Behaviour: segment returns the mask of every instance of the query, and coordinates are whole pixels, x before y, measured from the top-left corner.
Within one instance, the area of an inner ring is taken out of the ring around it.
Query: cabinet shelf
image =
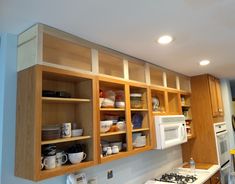
[[[90,139],[92,137],[90,136],[80,136],[78,137],[65,138],[50,140],[46,141],[42,141],[41,144],[42,145],[53,144],[65,142],[69,142],[73,141],[80,140]]]
[[[147,128],[141,128],[137,129],[133,129],[132,132],[136,132],[145,131],[149,131],[151,129]]]
[[[143,147],[137,148],[133,148],[133,151],[131,152],[135,153],[139,153],[145,151],[150,150],[153,148],[150,146],[145,146]]]
[[[181,104],[182,108],[190,108],[192,106],[190,105],[182,105]]]
[[[107,156],[101,158],[101,163],[104,163],[118,159],[124,158],[125,157],[129,154],[131,153],[125,152],[120,152],[116,154],[114,154]]]
[[[44,102],[53,103],[74,103],[85,102],[89,102],[92,100],[88,99],[72,98],[64,98],[48,97],[42,97],[42,99]]]
[[[131,109],[131,111],[142,111],[140,112],[144,111],[145,112],[149,110],[147,109]]]
[[[165,111],[163,112],[158,111],[156,112],[153,111],[152,114],[155,115],[166,115],[166,112]]]
[[[74,172],[81,169],[92,166],[94,165],[94,161],[85,161],[77,164],[73,164],[63,165],[60,167],[54,168],[56,169],[46,170],[42,170],[40,173],[40,179],[45,179],[50,178],[54,176],[62,175],[62,174]]]
[[[125,109],[123,108],[100,108],[100,111],[125,111]]]
[[[192,121],[192,118],[185,118],[185,121]]]
[[[113,132],[101,133],[100,135],[101,137],[110,136],[117,135],[124,134],[127,132],[125,131],[116,131],[118,132]]]

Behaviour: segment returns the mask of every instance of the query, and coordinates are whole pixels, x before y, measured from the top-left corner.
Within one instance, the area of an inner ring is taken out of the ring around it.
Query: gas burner
[[[192,183],[198,179],[195,176],[191,175],[182,175],[175,173],[165,173],[167,174],[163,174],[160,178],[161,179],[155,179],[155,181],[158,181],[171,183],[184,184]]]

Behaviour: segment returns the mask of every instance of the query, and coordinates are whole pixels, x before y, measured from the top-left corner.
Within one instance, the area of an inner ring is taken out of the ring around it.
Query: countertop
[[[220,166],[218,165],[212,165],[209,169],[205,170],[207,169],[195,169],[195,173],[198,179],[192,184],[202,184],[212,177],[220,168]],[[181,173],[188,174],[192,173],[191,172],[189,168],[185,168],[182,166],[178,168],[177,167],[177,171]],[[166,184],[166,182],[153,181],[149,180],[150,181],[145,182],[145,184]]]

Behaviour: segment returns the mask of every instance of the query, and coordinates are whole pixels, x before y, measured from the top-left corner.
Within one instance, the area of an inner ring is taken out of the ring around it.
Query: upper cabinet
[[[193,121],[193,125],[188,123],[187,127],[191,129],[192,136],[196,135],[196,139],[192,139],[190,142],[183,144],[182,148],[183,152],[183,161],[186,162],[192,157],[194,158],[195,162],[200,163],[212,163],[217,164],[218,162],[216,151],[216,145],[214,136],[214,132],[213,123],[220,122],[224,121],[221,95],[220,86],[219,80],[212,76],[207,74],[203,74],[205,75],[200,75],[191,77],[191,82],[192,92],[190,96],[190,100],[189,102],[186,95],[182,96],[181,103],[183,101],[184,106],[182,106],[185,115],[188,116],[190,121],[194,120]],[[190,116],[193,115],[193,117]]]
[[[153,115],[170,115],[186,113],[188,109],[188,129],[191,130],[191,113],[188,102],[191,96],[190,78],[105,47],[42,24],[37,24],[20,34],[18,38],[18,79],[16,148],[15,175],[27,179],[36,181],[80,170],[84,168],[118,159],[149,150],[155,147],[156,141],[153,122]],[[60,150],[60,155],[64,152],[69,153],[67,160],[57,166],[55,155],[47,154],[47,150]],[[77,162],[72,159],[74,153],[81,153]],[[186,103],[182,105],[182,94],[187,94],[185,97]],[[44,163],[48,158],[51,164]]]
[[[216,78],[210,75],[208,75],[208,78],[210,91],[211,105],[213,117],[222,116],[223,116],[223,105],[221,93],[220,83],[219,79]]]

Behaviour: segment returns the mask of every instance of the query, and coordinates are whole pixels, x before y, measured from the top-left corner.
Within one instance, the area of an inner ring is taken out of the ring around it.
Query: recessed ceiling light
[[[161,44],[165,45],[171,43],[173,39],[172,37],[168,35],[163,35],[165,36],[161,36],[158,40],[158,43]]]
[[[202,66],[205,66],[211,63],[210,62],[209,60],[203,60],[198,63]]]

